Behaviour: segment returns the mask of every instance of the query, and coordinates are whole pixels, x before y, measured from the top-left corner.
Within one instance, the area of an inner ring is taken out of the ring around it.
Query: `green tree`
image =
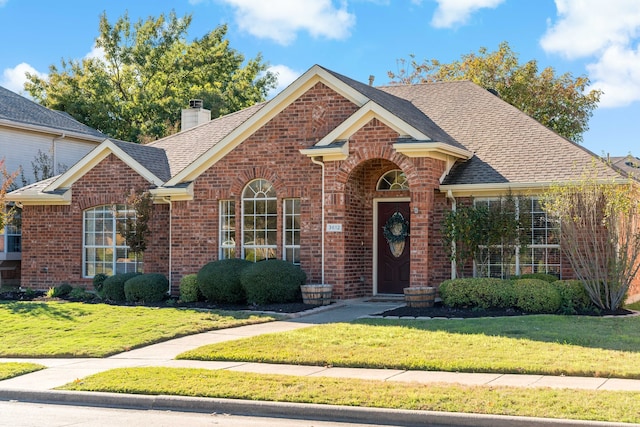
[[[388,74],[393,83],[405,84],[442,81],[469,80],[487,89],[496,91],[502,99],[562,136],[573,141],[581,142],[583,133],[588,130],[588,122],[597,106],[602,92],[598,90],[586,91],[590,83],[589,78],[582,76],[574,78],[569,72],[556,77],[554,68],[548,67],[539,72],[537,60],[531,60],[522,64],[507,42],[502,42],[496,51],[490,52],[482,46],[477,53],[464,54],[459,60],[446,64],[435,59],[418,62],[412,54],[409,60],[399,59],[399,69],[397,73],[390,71]]]
[[[562,250],[568,259],[577,277],[583,284],[592,301],[599,307],[606,310],[615,310],[623,304],[630,285],[640,268],[640,184],[630,177],[623,183],[599,178],[595,165],[592,170],[585,172],[583,178],[576,182],[553,185],[544,195],[543,208],[561,221],[560,241]]]
[[[162,137],[178,130],[181,109],[185,107],[190,99],[202,99],[205,108],[211,109],[213,117],[236,111],[264,100],[269,90],[275,86],[275,75],[266,71],[267,65],[259,55],[245,62],[244,56],[230,46],[226,36],[227,28],[224,24],[191,43],[185,38],[192,19],[191,14],[180,18],[172,11],[168,16],[150,17],[132,24],[126,13],[114,23],[109,22],[105,12],[100,16],[99,33],[94,45],[104,51],[104,58],[61,61],[61,69],[51,64],[47,79],[28,73],[25,88],[36,101],[49,108],[67,112],[78,120],[115,138],[135,142],[144,142]]]

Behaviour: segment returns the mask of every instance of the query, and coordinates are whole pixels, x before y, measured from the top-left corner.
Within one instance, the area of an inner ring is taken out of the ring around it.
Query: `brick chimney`
[[[207,122],[211,120],[211,111],[203,108],[203,100],[189,100],[189,108],[182,109],[181,118],[181,132]]]

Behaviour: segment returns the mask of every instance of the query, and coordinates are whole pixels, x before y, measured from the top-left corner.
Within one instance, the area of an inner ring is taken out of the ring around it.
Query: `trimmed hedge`
[[[540,279],[520,279],[513,282],[515,294],[515,307],[529,313],[556,313],[560,310],[561,304],[561,297],[560,293],[554,284]]]
[[[253,264],[242,271],[240,275],[241,283],[244,289],[249,303],[256,304],[281,303],[301,301],[301,293],[300,286],[306,284],[306,274],[298,267],[287,261],[274,259],[270,259]]]
[[[563,314],[586,314],[595,312],[597,308],[591,300],[582,282],[578,280],[558,280],[552,283],[559,292],[561,297],[561,303],[560,312]]]
[[[198,282],[196,274],[189,274],[184,276],[183,276],[180,282],[180,301],[187,303],[196,302],[200,300],[201,293],[198,288]]]
[[[125,298],[127,302],[131,302],[154,303],[163,301],[169,289],[169,283],[167,278],[163,274],[157,273],[136,275],[125,282],[124,287]]]
[[[525,279],[537,279],[546,281],[552,283],[559,280],[557,276],[552,274],[544,273],[531,273],[527,274],[524,274],[520,276],[516,277],[513,277],[514,280]]]
[[[104,282],[109,276],[103,273],[99,273],[93,276],[93,284],[94,288],[98,293],[102,292]]]
[[[48,293],[48,296],[52,298],[61,298],[65,297],[69,295],[73,289],[71,285],[67,283],[64,283],[59,286],[54,288],[51,288]]]
[[[495,308],[508,308],[514,305],[515,299],[512,282],[507,280],[492,278],[466,278],[464,279],[454,279],[445,281],[440,285],[439,292],[444,304],[451,307],[470,308],[480,308],[484,309]]]
[[[104,280],[101,295],[104,299],[116,302],[122,302],[126,301],[124,289],[125,282],[134,277],[140,275],[140,273],[134,272],[124,273],[118,274],[111,276]]]
[[[197,274],[198,289],[207,301],[217,303],[228,303],[233,304],[246,302],[246,298],[245,291],[241,283],[240,276],[243,270],[253,265],[253,263],[244,259],[234,258],[209,262]]]

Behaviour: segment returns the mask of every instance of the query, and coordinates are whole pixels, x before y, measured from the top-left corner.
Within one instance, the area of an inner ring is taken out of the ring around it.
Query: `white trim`
[[[373,198],[373,222],[372,226],[373,244],[372,252],[373,254],[372,275],[373,273],[372,282],[372,291],[373,295],[378,295],[378,244],[380,231],[377,226],[378,220],[378,207],[379,203],[392,202],[407,202],[411,203],[411,197],[396,197],[394,198]],[[410,246],[409,250],[411,250]]]
[[[66,130],[44,126],[36,125],[24,124],[4,119],[0,119],[0,126],[16,129],[29,131],[33,131],[41,133],[61,136],[65,134],[67,138],[71,137],[72,138],[96,143],[96,145],[106,140],[106,136],[100,136],[82,133],[74,131]]]
[[[446,161],[451,156],[462,159],[467,160],[473,156],[473,153],[461,148],[441,142],[433,141],[416,141],[408,142],[400,141],[393,144],[393,147],[396,151],[409,157],[431,157]]]
[[[483,197],[502,196],[507,192],[511,190],[516,195],[528,195],[528,193],[539,193],[543,192],[553,185],[570,185],[580,182],[575,180],[569,180],[565,181],[524,182],[495,183],[447,185],[440,185],[439,190],[444,193],[451,191],[455,197]],[[598,180],[597,182],[603,184],[623,184],[629,182],[622,178],[613,180]]]
[[[126,153],[110,140],[106,140],[67,171],[56,179],[43,190],[43,192],[48,192],[63,188],[69,188],[74,183],[87,173],[110,154],[113,154],[144,178],[151,183],[157,186],[161,186],[164,182]]]

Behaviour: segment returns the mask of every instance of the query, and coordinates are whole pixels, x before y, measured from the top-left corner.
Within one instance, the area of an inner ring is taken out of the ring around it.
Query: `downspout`
[[[169,282],[169,286],[168,295],[171,295],[172,291],[172,202],[170,197],[163,197],[163,201],[167,202],[169,205],[169,243],[168,266],[169,270],[168,272]]]
[[[456,243],[454,239],[451,244],[451,248],[453,256],[451,262],[451,279],[456,279],[456,274],[457,266],[455,257],[456,253]],[[452,201],[452,211],[455,212],[457,208],[457,202],[450,189],[447,192],[447,198]]]
[[[311,161],[315,164],[321,166],[322,172],[322,180],[321,189],[322,193],[321,210],[321,284],[325,284],[325,165],[322,161],[316,160],[316,157],[311,157]]]

